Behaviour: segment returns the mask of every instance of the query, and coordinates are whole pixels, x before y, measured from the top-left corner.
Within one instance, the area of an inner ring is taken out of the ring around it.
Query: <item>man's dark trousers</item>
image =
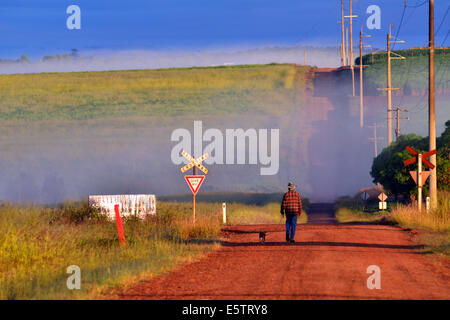
[[[286,215],[286,236],[290,235],[290,241],[294,240],[297,222],[297,215]]]

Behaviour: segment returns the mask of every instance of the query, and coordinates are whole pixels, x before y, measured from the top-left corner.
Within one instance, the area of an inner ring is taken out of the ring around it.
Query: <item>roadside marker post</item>
[[[422,171],[422,163],[426,165],[430,169],[432,170],[436,167],[426,159],[431,156],[436,154],[437,152],[436,150],[432,150],[423,154],[418,153],[418,152],[409,146],[407,146],[406,149],[413,157],[404,161],[404,166],[406,166],[416,162],[417,160],[418,166],[418,171],[410,171],[410,174],[417,185],[418,189],[418,195],[417,199],[418,203],[418,207],[419,213],[422,209],[422,187],[425,182],[432,171]]]
[[[224,202],[222,203],[223,219],[223,224],[226,224],[226,203]]]
[[[193,176],[185,176],[186,181],[193,194],[193,223],[196,224],[196,195],[209,170],[200,163],[209,157],[209,153],[206,153],[199,158],[195,158],[183,150],[181,153],[182,156],[190,162],[181,168],[181,172],[183,173],[192,168],[193,168]],[[196,168],[200,169],[205,175],[196,175]]]
[[[125,245],[126,243],[122,221],[119,210],[119,206],[117,203],[114,207],[116,219],[117,228],[118,232],[119,240],[122,245]]]

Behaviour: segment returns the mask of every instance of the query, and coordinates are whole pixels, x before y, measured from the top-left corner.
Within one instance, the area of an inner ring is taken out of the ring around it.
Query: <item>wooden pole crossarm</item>
[[[392,90],[400,90],[400,88],[377,88],[377,90],[387,91]]]

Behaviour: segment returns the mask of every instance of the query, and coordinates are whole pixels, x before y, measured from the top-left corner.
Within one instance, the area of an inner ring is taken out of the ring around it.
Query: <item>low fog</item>
[[[339,49],[334,47],[319,48],[315,47],[300,47],[269,47],[250,49],[241,49],[186,51],[168,50],[170,51],[157,50],[153,51],[149,50],[108,51],[104,50],[88,52],[72,53],[49,56],[38,59],[29,59],[25,57],[17,60],[0,60],[0,73],[6,74],[19,73],[62,72],[88,71],[146,69],[202,66],[214,66],[248,64],[289,63],[304,64],[304,55],[306,51],[306,64],[321,67],[329,67],[338,66],[340,62]]]
[[[360,188],[371,186],[373,181],[369,174],[374,156],[373,131],[368,125],[379,124],[385,127],[378,129],[378,136],[385,139],[378,144],[379,153],[386,145],[386,96],[365,97],[365,126],[361,129],[359,121],[359,96],[351,97],[351,77],[348,73],[337,77],[324,73],[315,75],[313,92],[308,90],[302,98],[292,97],[292,112],[273,116],[261,114],[222,115],[218,116],[201,115],[167,117],[163,119],[149,117],[145,118],[63,121],[59,123],[33,122],[0,127],[0,199],[16,202],[56,203],[68,199],[80,199],[92,194],[110,194],[149,193],[159,195],[181,194],[190,192],[180,171],[181,165],[172,164],[171,153],[176,143],[170,140],[173,131],[182,127],[193,133],[195,120],[202,120],[204,129],[215,128],[224,133],[226,129],[279,129],[280,149],[279,170],[277,175],[261,176],[261,165],[238,164],[228,165],[206,164],[209,172],[200,192],[230,191],[280,192],[286,190],[287,181],[294,181],[302,195],[314,201],[333,201],[336,197],[355,194]],[[403,124],[402,133],[416,133],[425,136],[427,132],[427,110],[422,105],[425,98],[420,96],[401,97],[393,96],[393,105],[401,101],[417,107],[409,114],[411,121]],[[449,96],[437,95],[437,134],[441,134],[448,119]],[[220,60],[238,63],[261,63],[272,62],[275,55],[267,57],[262,53],[254,52],[253,59],[248,51],[239,58]],[[187,59],[183,60],[173,60],[172,64],[186,65]],[[220,61],[212,59],[202,61],[206,66]],[[167,62],[160,61],[149,67],[162,66]],[[291,54],[292,60],[299,52],[294,50]]]

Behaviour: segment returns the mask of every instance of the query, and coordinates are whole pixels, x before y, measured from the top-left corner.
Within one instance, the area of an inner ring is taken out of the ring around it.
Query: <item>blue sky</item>
[[[338,21],[340,17],[340,0],[334,0],[170,0],[126,1],[108,0],[2,0],[0,6],[0,58],[15,58],[24,53],[37,58],[45,54],[64,53],[75,47],[81,51],[105,50],[164,49],[181,49],[198,50],[216,48],[257,47],[269,45],[287,46],[303,44],[308,45],[334,46],[339,45],[340,31]],[[361,16],[354,22],[355,42],[361,25],[370,16],[365,12],[368,6],[374,4],[381,7],[381,30],[364,30],[372,36],[372,43],[379,48],[384,47],[389,23],[394,24],[393,32],[395,36],[403,12],[404,0],[354,0],[354,14]],[[413,8],[416,4],[422,4],[424,0],[407,0],[408,7],[405,12],[399,37],[407,41],[407,45],[425,45],[428,37],[428,4]],[[80,5],[82,30],[67,30],[66,25],[66,8],[72,4]],[[436,0],[436,29],[440,24],[447,9],[450,4],[450,0]],[[450,13],[448,13],[437,36],[437,44],[441,45],[450,27]],[[450,36],[445,44],[450,45]],[[349,1],[345,0],[346,8]]]

